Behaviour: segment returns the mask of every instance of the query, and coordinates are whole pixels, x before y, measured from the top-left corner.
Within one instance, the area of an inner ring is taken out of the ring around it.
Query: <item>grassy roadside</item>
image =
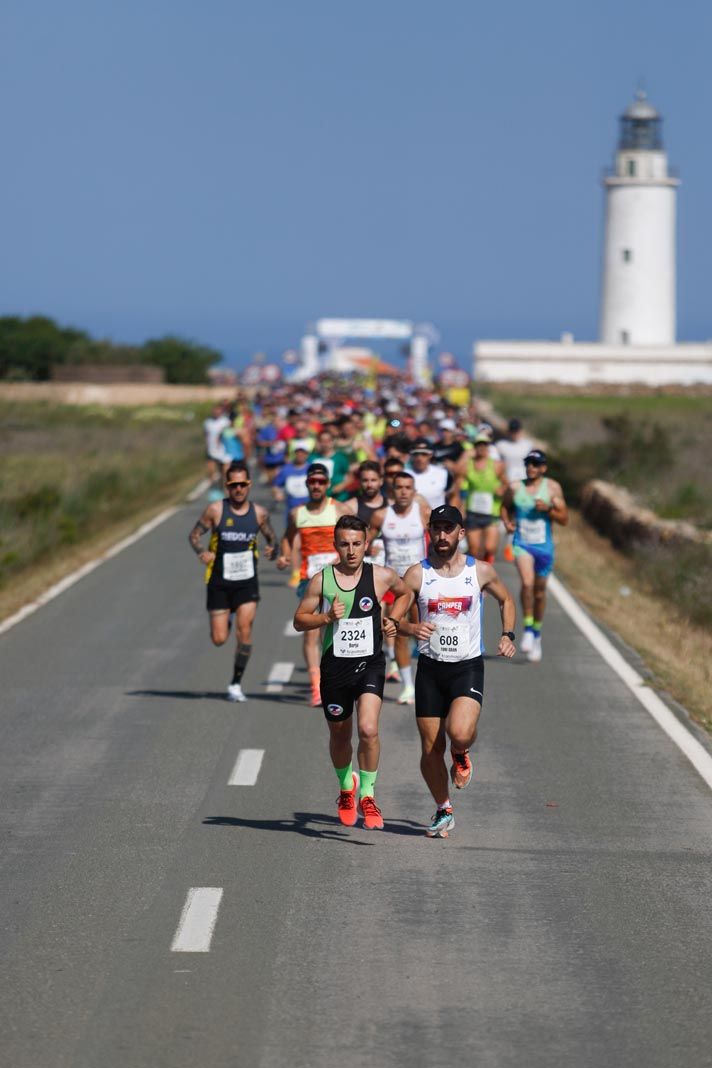
[[[205,406],[195,405],[133,408],[75,407],[38,402],[0,404],[0,445],[4,459],[0,475],[0,617],[7,616],[67,574],[92,559],[166,507],[181,501],[202,475],[202,420]]]
[[[604,623],[641,656],[652,675],[653,686],[664,691],[686,708],[694,720],[712,736],[712,710],[709,697],[712,687],[712,633],[707,629],[696,625],[667,601],[648,592],[640,582],[636,561],[617,552],[608,541],[592,530],[578,514],[573,513],[568,528],[557,528],[557,573],[569,589],[594,616]]]

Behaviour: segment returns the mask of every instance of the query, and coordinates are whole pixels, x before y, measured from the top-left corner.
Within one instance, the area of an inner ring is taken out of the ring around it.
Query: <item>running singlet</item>
[[[419,504],[414,500],[408,513],[400,516],[391,505],[386,510],[381,532],[385,544],[386,566],[393,568],[401,578],[410,566],[420,561],[425,553],[425,535]]]
[[[247,512],[243,515],[236,514],[232,509],[228,498],[222,501],[222,512],[220,522],[211,535],[209,550],[215,553],[215,560],[207,566],[205,582],[208,586],[233,589],[254,579],[256,574],[258,523],[254,505],[250,503]]]
[[[418,653],[436,661],[455,662],[476,658],[484,653],[481,624],[482,614],[482,595],[478,581],[475,558],[467,555],[465,565],[460,574],[454,577],[442,577],[427,560],[422,560],[422,580],[417,602],[420,621],[434,624],[436,628],[429,639],[418,639]]]
[[[501,483],[496,473],[494,461],[489,457],[484,468],[478,469],[472,461],[469,465],[463,484],[466,495],[466,506],[468,511],[484,515],[499,516],[501,508],[501,499],[494,494]]]
[[[424,497],[432,510],[445,504],[445,496],[451,482],[451,477],[447,468],[431,464],[422,472],[418,472],[408,469],[413,475],[417,493]]]
[[[535,501],[539,499],[549,506],[550,502],[549,481],[545,477],[535,495],[528,493],[524,482],[518,485],[513,497],[515,513],[516,528],[513,541],[514,546],[521,545],[531,545],[553,553],[552,521],[548,513],[539,511],[535,508]]]
[[[325,567],[322,574],[322,611],[328,612],[336,594],[345,607],[344,616],[325,628],[322,652],[322,670],[341,671],[345,668],[352,671],[357,664],[359,670],[363,670],[362,662],[382,657],[381,607],[376,598],[372,564],[363,562],[362,572],[356,587],[352,590],[343,590],[338,584],[333,566]]]
[[[295,525],[300,535],[302,560],[300,574],[302,580],[311,578],[327,565],[334,562],[339,558],[333,546],[334,530],[338,518],[335,503],[331,498],[327,498],[327,504],[321,513],[310,512],[304,504],[297,509],[295,517]]]

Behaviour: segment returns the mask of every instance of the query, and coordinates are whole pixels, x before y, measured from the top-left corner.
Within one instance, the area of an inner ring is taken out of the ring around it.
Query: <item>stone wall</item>
[[[712,543],[712,532],[702,531],[689,522],[662,519],[650,510],[637,505],[630,493],[618,486],[599,480],[593,480],[585,486],[581,496],[581,511],[585,518],[598,532],[607,537],[619,549],[633,548],[637,545],[652,545],[657,544],[674,545]]]

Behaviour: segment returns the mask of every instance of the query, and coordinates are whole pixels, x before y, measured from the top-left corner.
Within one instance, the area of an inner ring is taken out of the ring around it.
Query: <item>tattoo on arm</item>
[[[274,546],[278,540],[272,526],[269,514],[266,513],[259,527],[269,546]]]
[[[190,532],[189,537],[189,542],[196,555],[200,555],[204,550],[201,544],[201,537],[210,530],[210,526],[206,525],[202,520],[198,520],[198,521]]]

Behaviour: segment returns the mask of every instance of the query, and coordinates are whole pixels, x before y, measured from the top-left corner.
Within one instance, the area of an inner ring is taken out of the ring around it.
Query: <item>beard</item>
[[[442,560],[447,561],[451,560],[457,552],[459,545],[457,540],[453,545],[447,544],[442,550],[439,546],[437,542],[432,543],[436,553]]]

